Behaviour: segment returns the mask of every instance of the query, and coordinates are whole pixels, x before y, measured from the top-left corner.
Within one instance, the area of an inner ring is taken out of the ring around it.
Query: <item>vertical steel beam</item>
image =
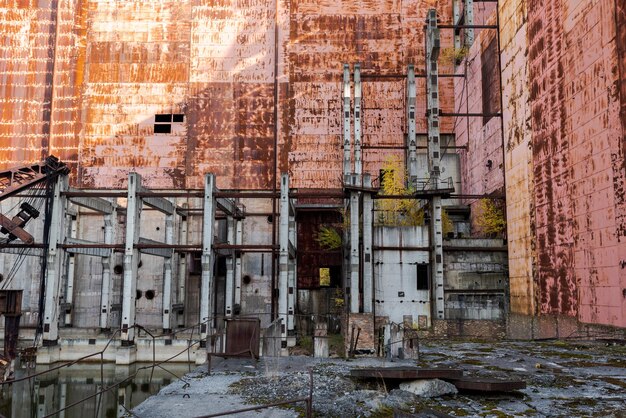
[[[177,274],[178,278],[177,303],[183,306],[183,313],[177,313],[177,322],[178,326],[185,326],[185,318],[184,311],[186,296],[187,263],[187,254],[181,253],[178,257],[178,265]],[[188,221],[187,216],[182,216],[179,226],[178,235],[178,242],[182,245],[186,245],[188,241],[187,237],[188,229]],[[187,207],[187,204],[183,204],[183,207]]]
[[[363,313],[373,313],[373,278],[372,247],[373,211],[373,201],[370,193],[365,192],[363,195],[363,212],[362,219],[363,225],[362,229],[363,241]],[[363,184],[364,188],[371,188],[371,174],[364,174],[363,179]]]
[[[234,249],[226,259],[226,267],[225,290],[225,301],[224,299],[225,316],[230,318],[233,314],[234,293],[235,279],[235,261],[234,263],[235,254]],[[231,216],[227,216],[227,240],[229,244],[235,244],[235,219]]]
[[[462,0],[452,0],[453,10],[453,25],[459,25],[461,18],[461,9],[460,5]],[[455,50],[461,49],[461,43],[460,30],[456,29],[454,31],[454,46]]]
[[[235,256],[235,284],[234,301],[234,305],[237,306],[241,309],[241,296],[242,274],[242,263],[241,252],[237,252]],[[236,220],[235,244],[239,245],[243,243],[243,223],[241,219]]]
[[[141,187],[141,176],[137,173],[129,173],[127,201],[126,226],[126,232],[123,265],[124,265],[123,280],[122,313],[122,327],[121,338],[124,345],[134,345],[135,306],[137,282],[137,276],[139,253],[135,246],[139,239],[140,230],[141,200],[137,194]]]
[[[474,24],[473,0],[465,0],[464,13],[464,25],[470,26],[465,29],[465,33],[464,46],[469,49],[473,44],[475,38],[474,29],[470,27]]]
[[[163,263],[164,272],[163,275],[163,298],[162,302],[163,316],[163,329],[168,330],[172,329],[171,321],[172,315],[172,267],[173,269],[172,260],[175,253],[172,253],[172,257],[165,257]],[[171,246],[174,242],[174,214],[167,214],[165,218],[165,243]]]
[[[426,52],[427,86],[428,132],[428,155],[431,186],[438,189],[440,170],[440,141],[439,108],[438,67],[438,60],[440,48],[440,36],[437,24],[436,9],[430,9],[428,13],[427,26],[427,48]],[[434,299],[434,316],[438,319],[444,319],[443,276],[443,249],[442,244],[443,240],[442,227],[442,205],[440,196],[434,196],[431,200],[431,252],[430,257],[431,265],[432,295]]]
[[[295,329],[295,317],[297,284],[296,281],[296,254],[290,251],[289,257],[288,280],[288,317],[287,324],[288,334],[294,335],[292,334]],[[295,249],[297,244],[296,237],[297,236],[296,229],[295,212],[290,201],[289,203],[289,239],[289,243]],[[290,346],[295,345],[295,336],[288,341]]]
[[[102,258],[103,274],[102,278],[101,291],[100,329],[106,329],[110,328],[109,319],[110,319],[111,303],[112,282],[111,277],[111,266],[114,255],[112,251],[110,255],[111,256]],[[115,208],[111,214],[104,214],[104,238],[105,244],[109,245],[114,243],[114,232],[115,234],[114,222],[117,218],[117,213]]]
[[[438,60],[440,49],[440,34],[437,25],[436,9],[430,9],[428,13],[427,26],[427,49],[426,54],[427,94],[428,128],[428,157],[430,176],[436,186],[440,173],[440,152],[439,99],[438,76]]]
[[[360,279],[359,274],[360,259],[359,242],[359,232],[360,198],[358,192],[352,191],[350,194],[350,313],[358,313],[360,309],[359,290]],[[360,176],[353,174],[351,177],[351,183],[355,186],[359,185]]]
[[[278,292],[278,316],[281,320],[281,343],[283,349],[287,347],[288,306],[288,292],[289,270],[289,199],[288,195],[289,191],[289,178],[288,174],[282,174],[281,178],[279,240],[279,269]]]
[[[200,307],[201,336],[202,340],[206,340],[207,335],[213,332],[213,319],[214,279],[213,275],[214,263],[214,256],[212,247],[214,238],[215,206],[214,192],[215,186],[215,175],[210,173],[205,175],[204,197],[203,210],[203,224],[202,247],[201,265],[202,269],[201,278]],[[207,350],[210,345],[207,344]]]
[[[73,312],[73,290],[75,278],[75,269],[76,261],[75,254],[69,253],[66,259],[66,276],[65,293],[64,302],[71,308],[65,312],[64,325],[67,326],[72,324]],[[77,238],[77,215],[67,214],[64,219],[69,219],[69,236],[72,238]]]
[[[416,128],[416,89],[415,72],[413,64],[408,66],[407,81],[407,144],[408,153],[407,157],[408,177],[409,186],[414,187],[417,177],[418,170],[417,161]]]
[[[343,102],[343,142],[344,154],[343,169],[344,177],[352,172],[351,163],[351,128],[350,107],[351,95],[350,76],[349,65],[344,63],[343,72],[343,96],[342,94]]]
[[[362,156],[361,147],[362,143],[361,138],[361,105],[362,91],[360,73],[360,64],[356,63],[354,69],[354,161],[354,172],[358,175],[362,175]]]
[[[58,244],[63,243],[65,232],[64,234],[63,222],[67,206],[66,199],[62,194],[68,187],[68,179],[66,175],[57,177],[54,187],[50,226],[48,236],[48,248],[47,261],[45,275],[45,303],[44,307],[43,336],[44,345],[56,345],[58,338],[59,306],[59,293],[61,277],[61,261],[63,258],[63,250],[56,248]]]

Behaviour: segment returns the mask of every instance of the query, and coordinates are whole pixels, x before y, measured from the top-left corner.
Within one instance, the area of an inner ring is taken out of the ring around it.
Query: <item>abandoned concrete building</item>
[[[305,336],[343,334],[345,347],[380,356],[392,341],[411,341],[410,335],[538,338],[625,331],[626,322],[626,7],[618,0],[508,0],[492,1],[454,0],[296,0],[0,0],[0,282],[5,334],[26,344],[36,343],[38,363],[72,360],[115,341],[106,359],[125,365],[152,356],[151,334],[170,332],[173,338],[159,342],[158,355],[164,358],[187,344],[190,332],[204,339],[197,358],[205,360],[207,351],[237,351],[241,341],[227,337],[229,328],[259,330],[264,349],[285,353]],[[410,351],[410,344],[401,344],[393,352]]]

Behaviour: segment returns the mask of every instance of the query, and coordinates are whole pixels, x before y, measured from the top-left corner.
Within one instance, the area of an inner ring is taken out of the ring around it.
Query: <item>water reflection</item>
[[[100,364],[76,364],[71,367],[59,369],[29,380],[4,386],[0,393],[0,414],[8,418],[39,418],[56,412],[98,392],[102,388]],[[163,364],[164,369],[160,368],[140,370],[145,364],[138,364],[130,366],[119,366],[112,364],[105,364],[103,368],[104,387],[108,387],[123,380],[137,371],[137,376],[119,386],[59,413],[55,416],[62,418],[85,418],[89,417],[114,418],[122,415],[142,402],[150,396],[158,392],[160,388],[167,385],[189,371],[189,365],[180,363]],[[36,369],[19,368],[16,372],[16,378],[50,369],[50,366],[37,366]]]

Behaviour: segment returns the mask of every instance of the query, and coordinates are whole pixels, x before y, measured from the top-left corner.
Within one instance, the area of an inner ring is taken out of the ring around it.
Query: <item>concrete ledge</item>
[[[521,340],[544,339],[576,338],[589,339],[605,338],[614,339],[626,339],[626,329],[596,324],[586,324],[579,322],[576,318],[562,315],[543,315],[535,316],[516,314],[509,314],[507,325],[507,334],[508,338]]]

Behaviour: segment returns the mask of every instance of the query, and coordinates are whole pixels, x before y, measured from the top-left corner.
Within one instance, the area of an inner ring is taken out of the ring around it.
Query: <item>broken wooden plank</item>
[[[409,380],[414,379],[455,379],[463,377],[463,372],[461,369],[441,368],[429,368],[407,367],[373,367],[369,368],[352,369],[349,374],[353,377],[366,378],[401,379]]]

